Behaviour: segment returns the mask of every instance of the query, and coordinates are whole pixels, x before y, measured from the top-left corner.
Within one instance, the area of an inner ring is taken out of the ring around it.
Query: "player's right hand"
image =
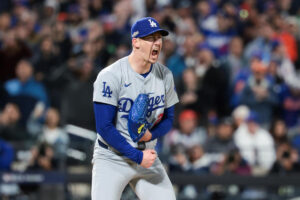
[[[143,151],[143,159],[140,165],[145,168],[148,168],[152,166],[157,156],[156,151],[152,149],[147,149]]]

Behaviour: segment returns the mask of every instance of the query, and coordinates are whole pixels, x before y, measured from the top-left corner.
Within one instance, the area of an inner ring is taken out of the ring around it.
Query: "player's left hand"
[[[145,133],[141,139],[140,138],[139,142],[146,142],[150,141],[152,137],[152,133],[147,129]]]

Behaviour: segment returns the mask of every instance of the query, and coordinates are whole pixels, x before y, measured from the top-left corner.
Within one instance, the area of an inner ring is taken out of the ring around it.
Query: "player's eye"
[[[155,41],[160,39],[163,37],[159,36],[147,36],[142,38],[140,38],[146,41],[152,42],[156,42]]]
[[[153,36],[149,36],[141,38],[146,41],[152,42],[155,41],[155,37]]]

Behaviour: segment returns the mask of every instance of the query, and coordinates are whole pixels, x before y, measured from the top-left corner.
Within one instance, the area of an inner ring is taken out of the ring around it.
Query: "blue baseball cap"
[[[134,38],[139,38],[144,37],[148,35],[152,34],[156,32],[160,32],[162,36],[166,36],[170,33],[168,31],[160,28],[159,24],[154,18],[150,17],[147,17],[140,19],[133,24],[131,28],[131,37]]]
[[[260,121],[258,113],[254,111],[250,111],[250,113],[246,120],[248,122],[253,122],[260,123]]]

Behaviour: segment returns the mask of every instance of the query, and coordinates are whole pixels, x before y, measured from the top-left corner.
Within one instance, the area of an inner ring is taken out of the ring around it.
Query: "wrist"
[[[143,159],[143,155],[145,154],[141,151],[139,151],[138,155],[137,164],[141,165],[140,164],[142,163]]]
[[[146,137],[146,142],[151,140],[152,138],[152,134],[148,129],[146,133],[147,137],[146,135],[147,139]]]
[[[147,142],[151,140],[152,138],[152,133],[147,129],[145,133],[139,141],[140,142]]]

